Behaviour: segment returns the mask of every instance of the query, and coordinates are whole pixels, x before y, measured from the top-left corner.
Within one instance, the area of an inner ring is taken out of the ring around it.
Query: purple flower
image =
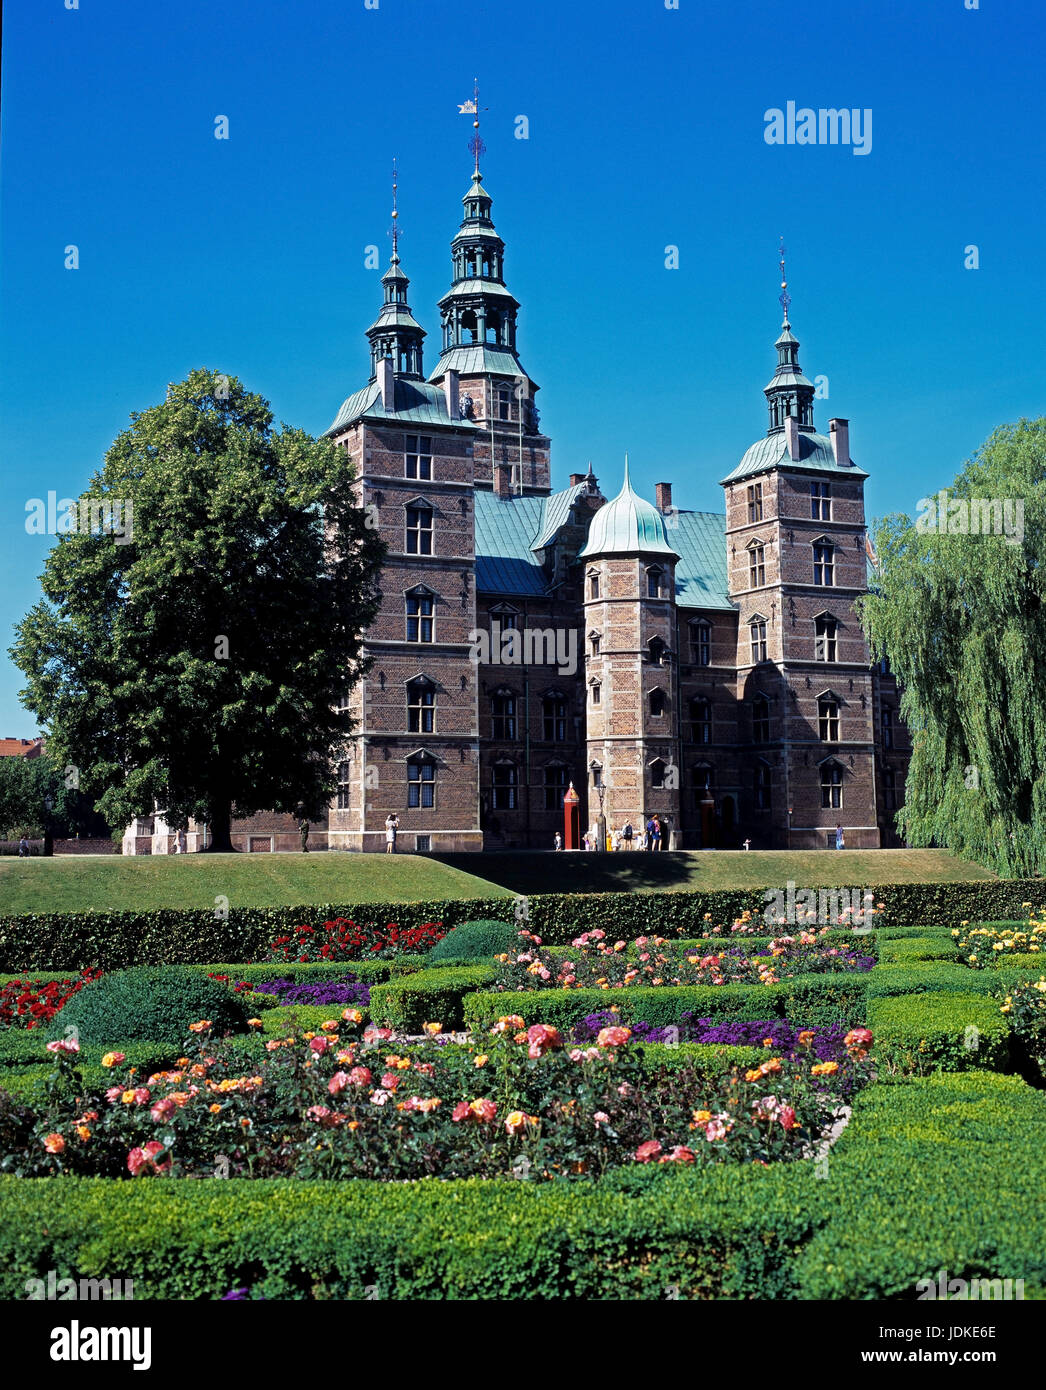
[[[351,972],[338,980],[299,984],[289,979],[268,981],[254,985],[256,991],[274,995],[281,1005],[290,1004],[337,1006],[368,1005],[370,1000],[369,986],[363,982],[356,981]]]

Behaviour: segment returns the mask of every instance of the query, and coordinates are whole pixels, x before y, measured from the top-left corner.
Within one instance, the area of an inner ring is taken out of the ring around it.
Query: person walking
[[[304,853],[308,852],[308,841],[310,828],[309,823],[306,819],[302,819],[299,823],[299,830],[301,846],[301,852]]]
[[[30,846],[27,837],[23,834],[19,842],[19,846],[18,853],[19,857],[30,857]]]
[[[845,841],[844,832],[841,824],[837,824],[835,835],[835,847],[837,851],[845,849]]]
[[[648,852],[653,850],[654,846],[654,839],[656,832],[656,824],[655,819],[652,815],[646,823],[646,838],[645,847]]]
[[[393,854],[397,852],[396,848],[399,825],[398,815],[394,812],[390,812],[386,819],[385,825],[386,837],[386,854]]]
[[[561,832],[557,830],[554,836],[554,851],[562,851],[563,844]]]
[[[630,821],[626,821],[622,829],[623,850],[627,851],[631,851],[634,832]]]
[[[659,817],[655,815],[653,819],[654,831],[653,839],[654,839],[653,847],[654,851],[660,852],[662,847],[662,829]]]

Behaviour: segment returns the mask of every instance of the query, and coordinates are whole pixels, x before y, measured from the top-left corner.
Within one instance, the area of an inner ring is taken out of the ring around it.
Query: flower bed
[[[611,1024],[588,1047],[568,1047],[556,1028],[507,1016],[471,1045],[442,1045],[434,1038],[407,1051],[395,1050],[388,1030],[369,1028],[360,1036],[361,1014],[351,1009],[313,1033],[267,1041],[265,1058],[244,1072],[242,1056],[207,1038],[206,1019],[192,1026],[201,1047],[173,1069],[142,1076],[122,1071],[122,1053],[102,1057],[114,1080],[105,1093],[84,1094],[74,1043],[51,1042],[55,1071],[25,1124],[28,1133],[9,1164],[22,1175],[210,1177],[221,1153],[230,1176],[406,1179],[438,1174],[444,1177],[507,1176],[521,1167],[534,1179],[595,1177],[615,1167],[639,1164],[767,1163],[802,1158],[827,1129],[842,1093],[868,1079],[870,1034],[859,1028],[846,1037],[843,1062],[821,1062],[807,1047],[786,1058],[773,1050],[754,1068],[731,1067],[717,1076],[683,1066],[646,1065],[627,1028]]]
[[[1038,918],[1032,913],[1026,928],[1016,924],[971,924],[965,922],[951,932],[959,960],[975,969],[991,968],[1007,957],[1018,955],[1035,955],[1046,951],[1046,914]]]
[[[71,978],[37,980],[28,978],[18,978],[5,982],[0,991],[0,1029],[14,1027],[30,1030],[48,1024],[72,997],[86,984],[101,977],[103,972],[96,968],[88,968]]]
[[[638,937],[631,952],[623,939],[610,944],[603,930],[595,929],[576,938],[568,955],[542,948],[541,937],[522,931],[528,949],[496,955],[495,992],[552,989],[615,989],[644,986],[654,988],[691,985],[772,984],[801,975],[872,970],[876,959],[847,947],[828,945],[811,932],[771,939],[766,947],[754,950],[737,945],[707,955],[659,937]]]
[[[259,982],[249,986],[255,993],[272,995],[279,1005],[301,1004],[344,1008],[351,1005],[368,1005],[370,1001],[370,986],[365,982],[356,980],[350,972],[338,980],[300,983],[286,979]]]
[[[269,944],[268,960],[300,962],[365,959],[387,959],[406,953],[425,954],[445,935],[441,922],[427,922],[415,927],[403,927],[391,922],[384,929],[371,924],[361,926],[351,919],[339,917],[324,922],[320,928],[300,923],[288,933],[277,937]]]

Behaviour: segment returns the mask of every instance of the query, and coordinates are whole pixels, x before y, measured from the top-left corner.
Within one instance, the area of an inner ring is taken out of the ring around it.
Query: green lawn
[[[994,879],[992,872],[936,850],[800,851],[596,854],[531,852],[423,856],[407,855],[315,854],[57,857],[52,859],[0,858],[0,910],[6,913],[167,908],[211,908],[218,894],[227,896],[230,907],[411,901],[490,897],[547,892],[641,892],[777,887],[792,879],[799,888],[834,886],[856,888],[887,883]]]
[[[65,857],[24,859],[0,858],[0,911],[13,914],[97,910],[135,910],[159,908],[213,908],[216,896],[225,894],[231,907],[398,902],[503,896],[506,891],[474,874],[481,866],[480,856],[462,856],[463,868],[454,867],[425,857],[318,853],[308,854]]]
[[[488,853],[479,857],[468,855],[439,855],[440,863],[473,871],[518,893],[620,891],[625,892],[676,891],[783,887],[791,879],[799,888],[871,886],[888,883],[996,879],[991,871],[938,850],[821,850],[813,851],[716,851],[661,853]]]

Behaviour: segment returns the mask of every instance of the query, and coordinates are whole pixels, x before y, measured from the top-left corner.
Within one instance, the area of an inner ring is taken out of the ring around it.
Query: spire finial
[[[781,277],[781,293],[779,298],[783,311],[783,321],[782,328],[790,328],[788,313],[791,301],[787,291],[787,282],[785,264],[785,258],[786,252],[782,236],[779,240],[779,262]]]
[[[624,488],[630,488],[629,467],[629,459],[627,451],[624,457]]]
[[[392,263],[398,263],[398,237],[399,233],[398,222],[397,192],[398,186],[397,159],[394,155],[392,175],[392,225],[391,229],[392,245]]]
[[[488,109],[479,107],[478,77],[474,81],[474,92],[471,100],[459,105],[459,114],[474,114],[474,119],[473,123],[474,135],[468,147],[474,158],[474,179],[481,179],[480,168],[480,158],[486,148],[479,134],[479,111]]]

